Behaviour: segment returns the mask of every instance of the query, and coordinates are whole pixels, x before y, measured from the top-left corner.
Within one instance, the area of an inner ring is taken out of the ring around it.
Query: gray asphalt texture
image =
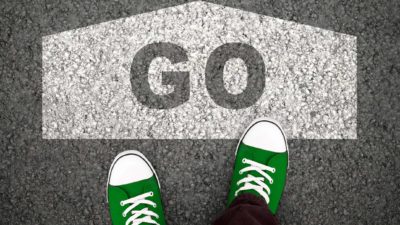
[[[236,144],[236,140],[42,140],[41,75],[41,40],[42,36],[183,3],[185,1],[51,1],[34,1],[0,1],[0,8],[0,123],[0,224],[110,224],[105,192],[107,173],[113,158],[120,152],[127,149],[141,150],[153,164],[160,178],[168,224],[209,224],[225,207]],[[278,217],[283,224],[400,224],[400,61],[400,1],[280,1],[249,1],[212,1],[220,4],[357,36],[358,61],[358,95],[357,140],[289,140],[290,162],[287,184]]]

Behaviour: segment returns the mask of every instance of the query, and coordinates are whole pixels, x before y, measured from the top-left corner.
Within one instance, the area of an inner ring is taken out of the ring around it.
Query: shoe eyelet
[[[242,163],[246,163],[246,159],[243,158],[242,161]]]
[[[124,204],[121,200],[120,205],[123,206],[124,206]]]
[[[150,196],[153,196],[155,194],[152,192],[150,192]]]
[[[156,208],[157,208],[157,204],[154,204],[153,207]]]

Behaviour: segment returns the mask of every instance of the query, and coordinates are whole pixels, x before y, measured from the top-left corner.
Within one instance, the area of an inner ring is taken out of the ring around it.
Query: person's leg
[[[160,188],[157,176],[153,168],[150,163],[140,152],[131,150],[120,153],[114,160],[110,168],[107,187],[107,198],[109,205],[111,220],[113,225],[140,224],[153,224],[166,225],[161,200]]]
[[[239,143],[236,152],[236,157],[229,195],[228,196],[228,208],[221,217],[216,220],[214,225],[236,225],[240,224],[253,225],[274,225],[279,223],[275,217],[284,188],[286,180],[286,174],[288,163],[288,150],[285,136],[282,129],[276,122],[266,119],[254,121],[245,132]]]
[[[267,205],[264,200],[254,195],[250,194],[243,194],[238,196],[219,218],[214,221],[213,225],[277,225],[279,224],[277,219],[269,210]]]

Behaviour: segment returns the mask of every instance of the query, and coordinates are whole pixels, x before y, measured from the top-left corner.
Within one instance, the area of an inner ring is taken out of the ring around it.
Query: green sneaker
[[[109,173],[107,189],[107,195],[111,219],[113,225],[129,225],[150,224],[165,225],[165,221],[161,199],[159,182],[156,174],[153,168],[149,162],[140,152],[131,150],[120,153],[114,160],[111,166]]]
[[[261,119],[253,122],[247,129],[243,135],[237,147],[236,153],[236,157],[228,200],[228,207],[239,194],[248,193],[258,196],[265,200],[272,214],[275,215],[284,189],[286,178],[286,173],[288,165],[288,151],[286,139],[282,129],[276,122],[266,119]]]

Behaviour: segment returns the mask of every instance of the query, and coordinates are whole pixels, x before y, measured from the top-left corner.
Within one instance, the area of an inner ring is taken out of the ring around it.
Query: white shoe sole
[[[128,155],[134,155],[138,156],[143,159],[150,168],[157,180],[160,191],[161,193],[161,188],[159,180],[157,174],[149,160],[140,152],[136,150],[127,150],[118,154],[114,159],[110,167],[108,175],[106,191],[107,199],[107,204],[108,202],[108,188],[110,180],[110,176],[113,168],[116,162],[122,157]]]
[[[239,146],[242,141],[244,137],[251,128],[256,124],[263,121],[272,123],[278,127],[282,134],[284,138],[285,142],[286,151],[288,154],[288,169],[289,167],[289,150],[287,142],[287,139],[285,134],[282,128],[278,122],[272,119],[266,118],[260,118],[255,120],[254,120],[245,130],[241,136],[241,137],[237,145],[235,153],[235,157],[237,154],[237,153]]]

